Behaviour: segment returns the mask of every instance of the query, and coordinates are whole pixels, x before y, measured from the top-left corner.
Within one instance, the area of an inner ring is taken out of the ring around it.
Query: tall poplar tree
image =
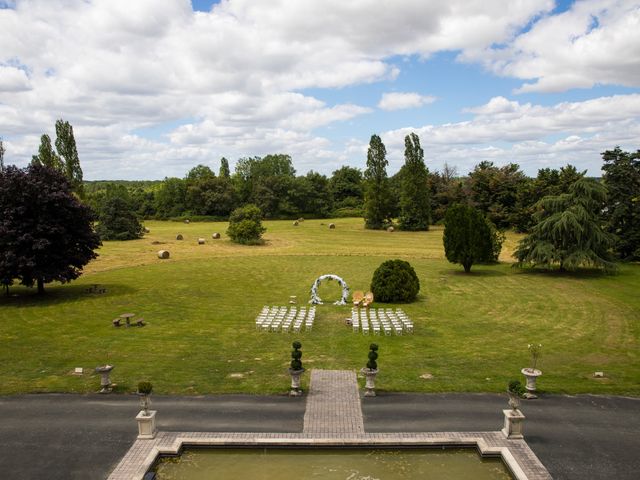
[[[428,181],[428,171],[424,162],[424,154],[418,135],[412,133],[405,137],[405,163],[401,180],[400,206],[401,210],[399,222],[401,230],[418,231],[428,230],[431,222],[431,205]]]
[[[83,188],[83,173],[81,168],[72,127],[69,122],[58,119],[55,125],[57,139],[55,143],[57,151],[64,163],[64,172],[72,187],[73,191],[81,197],[84,195]]]
[[[4,169],[4,157],[5,149],[4,147],[2,138],[0,136],[0,171],[1,173]]]
[[[50,136],[44,133],[41,137],[41,142],[38,151],[38,155],[32,155],[32,164],[44,166],[51,168],[64,173],[64,165],[61,159],[53,148]]]
[[[365,217],[365,228],[372,229],[382,229],[389,220],[390,214],[390,206],[391,198],[389,183],[386,170],[388,163],[386,156],[386,149],[380,137],[375,134],[371,136],[367,157],[367,168],[364,173],[365,185],[365,205],[364,209]]]
[[[219,177],[222,178],[230,178],[230,170],[228,160],[224,157],[221,158],[221,163],[219,171]]]

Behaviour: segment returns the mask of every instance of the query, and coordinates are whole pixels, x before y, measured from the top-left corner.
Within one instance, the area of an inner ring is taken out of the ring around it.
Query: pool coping
[[[407,433],[370,433],[334,436],[305,433],[253,433],[205,432],[158,432],[154,439],[137,439],[109,476],[107,480],[142,480],[145,474],[154,464],[160,455],[178,455],[185,446],[210,447],[240,446],[249,447],[287,446],[292,447],[419,447],[476,447],[482,456],[500,456],[515,480],[548,480],[552,478],[548,471],[523,439],[508,439],[501,431],[495,432],[429,432]]]

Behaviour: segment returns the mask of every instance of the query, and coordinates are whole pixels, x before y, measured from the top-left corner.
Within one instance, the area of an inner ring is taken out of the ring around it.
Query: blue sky
[[[365,168],[367,144],[372,133],[380,134],[387,147],[390,175],[402,165],[404,136],[413,131],[420,136],[429,169],[437,170],[448,164],[464,175],[483,159],[501,165],[515,161],[531,176],[544,167],[558,167],[571,163],[593,175],[600,175],[600,151],[619,145],[626,150],[640,149],[640,1],[597,0],[576,2],[543,0],[508,2],[489,0],[474,5],[462,0],[435,2],[398,0],[383,7],[373,0],[357,2],[299,0],[157,1],[151,0],[92,2],[77,0],[0,1],[0,134],[6,147],[5,162],[25,166],[37,149],[42,133],[52,135],[56,118],[68,119],[73,125],[86,179],[153,179],[184,175],[193,165],[206,164],[217,170],[222,155],[233,162],[243,156],[289,153],[299,174],[312,170],[327,174],[343,165]]]

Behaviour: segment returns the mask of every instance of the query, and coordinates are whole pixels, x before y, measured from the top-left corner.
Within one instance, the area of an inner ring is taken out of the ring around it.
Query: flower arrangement
[[[538,359],[540,356],[541,352],[542,344],[535,344],[531,343],[533,344],[528,344],[528,348],[531,356],[531,367],[528,369],[531,371],[535,371]]]
[[[320,284],[323,280],[332,281],[330,280],[335,280],[341,285],[342,289],[342,296],[340,300],[333,303],[336,305],[346,305],[349,292],[349,288],[344,280],[340,277],[336,275],[332,274],[326,274],[318,277],[312,286],[310,291],[311,295],[311,300],[308,302],[315,305],[324,303],[318,294],[318,288]]]

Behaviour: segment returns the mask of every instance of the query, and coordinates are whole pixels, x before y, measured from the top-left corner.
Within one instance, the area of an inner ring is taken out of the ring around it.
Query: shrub
[[[511,380],[508,385],[508,391],[519,396],[521,396],[525,393],[525,389],[519,380]]]
[[[261,236],[266,230],[261,223],[262,214],[259,208],[254,205],[250,204],[237,209],[232,212],[229,218],[229,226],[227,234],[233,242],[248,245],[255,245],[263,243]]]
[[[142,381],[138,383],[138,393],[146,395],[149,395],[152,391],[153,387],[151,383],[147,381]]]
[[[419,280],[413,268],[408,262],[401,260],[389,260],[382,263],[374,273],[371,284],[371,291],[377,301],[388,303],[391,302],[411,302],[415,299],[420,289],[420,285]]]
[[[292,344],[293,349],[291,353],[292,361],[291,359],[290,368],[295,371],[303,369],[301,360],[302,354],[300,350],[302,344],[298,341],[294,341]]]
[[[369,346],[370,350],[368,354],[368,359],[369,359],[366,365],[368,369],[374,370],[378,369],[377,368],[377,363],[376,361],[378,357],[378,353],[377,352],[378,348],[379,348],[377,344],[373,343]]]

